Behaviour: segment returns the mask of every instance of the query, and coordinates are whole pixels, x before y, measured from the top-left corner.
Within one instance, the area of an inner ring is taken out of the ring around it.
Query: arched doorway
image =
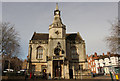
[[[69,69],[69,73],[70,79],[73,79],[73,70],[71,69]]]
[[[61,65],[63,64],[62,60],[54,60],[53,63],[53,73],[54,77],[61,77],[62,75],[62,69]]]

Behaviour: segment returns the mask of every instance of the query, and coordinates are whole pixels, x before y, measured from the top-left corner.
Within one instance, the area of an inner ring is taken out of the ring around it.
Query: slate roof
[[[82,40],[82,38],[76,33],[69,33],[71,34],[66,34],[66,39],[69,40]]]
[[[109,56],[107,55],[103,55],[105,56],[101,55],[96,59],[95,60],[107,58],[109,58]],[[110,54],[110,57],[115,57],[120,57],[120,55],[118,54]]]
[[[49,38],[49,34],[47,33],[37,33],[35,31],[31,39],[32,40],[48,40]],[[66,34],[66,39],[69,40],[82,40],[82,38],[77,34],[79,33],[68,33],[70,34]]]
[[[48,40],[49,38],[49,34],[45,33],[37,33],[35,31],[31,39],[32,40]]]
[[[110,57],[120,57],[120,54],[110,54]]]

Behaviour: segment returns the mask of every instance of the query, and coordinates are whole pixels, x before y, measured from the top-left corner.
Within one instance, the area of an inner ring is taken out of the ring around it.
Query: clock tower
[[[53,57],[51,56],[55,56],[60,57],[58,56],[63,57],[61,56],[65,57],[66,55],[66,50],[65,52],[66,48],[66,39],[65,41],[66,35],[66,27],[62,22],[60,15],[60,10],[58,8],[58,4],[56,4],[56,9],[54,11],[54,17],[53,21],[51,25],[49,25],[49,45],[48,56]]]
[[[60,12],[58,8],[58,4],[56,4],[56,9],[54,11],[54,18],[53,22],[49,27],[49,38],[53,38],[51,39],[56,38],[65,38],[66,34],[66,27],[62,22],[60,15]]]

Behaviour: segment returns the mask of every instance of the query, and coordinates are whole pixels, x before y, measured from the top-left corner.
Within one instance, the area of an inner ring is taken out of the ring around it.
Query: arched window
[[[54,54],[59,55],[61,50],[60,48],[55,48],[54,50]]]
[[[36,58],[39,59],[43,59],[43,48],[41,46],[37,48],[37,54]]]
[[[75,46],[74,45],[71,49],[71,57],[74,58],[75,58],[77,54],[77,50]]]

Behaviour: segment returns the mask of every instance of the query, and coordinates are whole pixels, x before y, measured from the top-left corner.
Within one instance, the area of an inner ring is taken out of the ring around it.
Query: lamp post
[[[76,79],[76,70],[75,72],[75,81]]]

